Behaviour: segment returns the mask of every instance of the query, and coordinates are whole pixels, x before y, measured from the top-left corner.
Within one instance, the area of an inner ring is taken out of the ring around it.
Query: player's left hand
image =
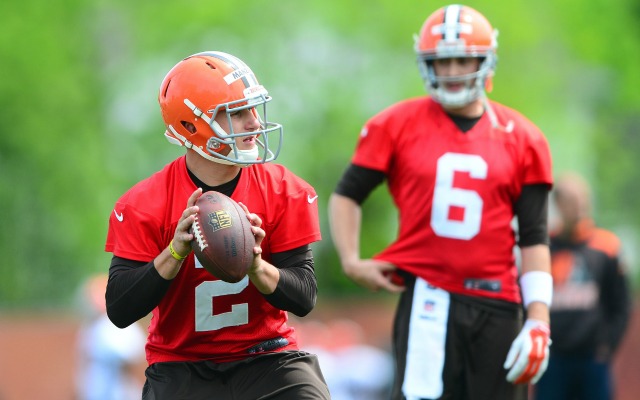
[[[531,319],[527,319],[521,331],[512,344],[503,367],[510,370],[507,375],[507,380],[516,384],[535,383],[539,380],[547,368],[549,356],[549,347],[551,343],[549,325],[542,321]]]
[[[251,229],[255,239],[255,246],[253,250],[254,256],[253,265],[252,263],[251,271],[255,271],[260,265],[261,261],[261,255],[262,253],[261,244],[266,235],[265,231],[261,228],[262,222],[261,218],[256,214],[249,211],[246,205],[241,202],[238,203],[245,212],[247,217],[251,224]]]

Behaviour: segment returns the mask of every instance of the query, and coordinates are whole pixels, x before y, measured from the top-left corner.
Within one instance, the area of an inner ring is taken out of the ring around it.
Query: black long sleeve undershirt
[[[317,297],[317,278],[314,271],[314,262],[311,248],[307,245],[289,251],[278,253],[273,253],[272,258],[273,264],[280,269],[280,277],[275,291],[271,294],[263,296],[273,306],[282,310],[289,311],[300,317],[307,315],[315,306]]]
[[[128,326],[149,314],[160,302],[170,287],[172,280],[166,280],[159,275],[152,261],[148,263],[125,259],[114,255],[109,271],[109,279],[106,293],[107,313],[111,321],[117,326],[121,328]],[[306,245],[292,250],[272,255],[273,264],[280,268],[280,278],[274,293],[264,296],[267,301],[276,308],[291,312],[298,316],[303,316],[309,313],[315,305],[317,296],[317,281],[314,271],[313,255],[310,246]]]
[[[549,245],[548,220],[548,194],[550,187],[546,184],[533,184],[523,186],[520,196],[515,204],[514,209],[518,222],[518,246],[524,247],[541,244]]]
[[[171,281],[161,277],[155,267],[153,261],[146,263],[113,256],[109,272],[109,278],[106,291],[106,306],[109,319],[120,329],[128,326],[149,314],[157,305],[169,289]]]

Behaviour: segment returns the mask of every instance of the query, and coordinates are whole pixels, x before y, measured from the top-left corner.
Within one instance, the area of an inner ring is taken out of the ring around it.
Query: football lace
[[[200,249],[200,251],[204,251],[204,249],[209,246],[208,245],[205,241],[202,231],[198,222],[197,216],[195,220],[192,224],[193,233],[196,240]]]

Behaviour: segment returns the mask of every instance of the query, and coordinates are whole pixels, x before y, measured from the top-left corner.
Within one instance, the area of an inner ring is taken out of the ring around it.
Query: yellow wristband
[[[171,241],[169,245],[169,250],[172,256],[175,260],[181,261],[185,259],[188,255],[182,256],[175,251],[172,244],[173,241]]]

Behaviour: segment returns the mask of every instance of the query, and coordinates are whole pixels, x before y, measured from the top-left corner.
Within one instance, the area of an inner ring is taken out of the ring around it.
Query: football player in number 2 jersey
[[[266,120],[266,103],[271,99],[250,68],[239,59],[226,53],[212,51],[193,55],[182,60],[169,71],[160,87],[159,101],[166,128],[165,136],[171,143],[186,147],[186,153],[151,176],[135,185],[118,200],[110,217],[105,250],[113,253],[106,295],[108,316],[116,326],[125,327],[152,313],[146,348],[148,365],[142,398],[146,400],[205,399],[329,399],[329,393],[316,356],[299,350],[293,328],[287,324],[287,311],[303,317],[314,307],[317,290],[311,243],[321,239],[315,189],[282,166],[271,163],[279,152],[282,141],[282,125]],[[244,205],[256,239],[253,262],[246,277],[236,284],[217,279],[203,268],[191,251],[192,234],[188,231],[197,213],[196,199],[207,190],[218,190]]]
[[[429,95],[399,102],[371,118],[361,131],[354,156],[331,197],[329,214],[332,236],[346,274],[356,282],[372,290],[384,289],[401,293],[393,329],[396,370],[392,399],[510,400],[527,398],[527,384],[536,382],[547,367],[549,337],[549,309],[552,291],[547,230],[547,197],[552,184],[551,159],[547,141],[537,127],[518,112],[486,98],[496,62],[497,35],[485,17],[471,7],[452,5],[436,10],[424,23],[415,45],[419,68]],[[361,259],[359,245],[362,203],[371,191],[385,179],[399,213],[399,234],[393,243],[370,259]],[[513,256],[516,243],[522,250],[520,275]],[[518,223],[517,235],[512,223],[515,216]],[[522,322],[523,303],[527,318]]]

